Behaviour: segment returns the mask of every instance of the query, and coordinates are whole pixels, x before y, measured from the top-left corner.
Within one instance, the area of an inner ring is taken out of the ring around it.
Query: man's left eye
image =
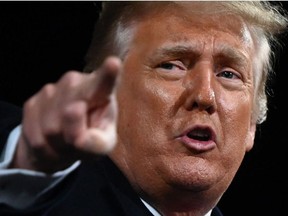
[[[218,77],[223,77],[229,79],[237,79],[240,77],[238,75],[233,72],[229,71],[223,71],[217,74]]]

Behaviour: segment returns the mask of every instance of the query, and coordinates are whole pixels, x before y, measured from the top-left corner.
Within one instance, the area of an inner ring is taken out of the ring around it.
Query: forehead
[[[145,41],[150,44],[155,42],[159,45],[161,39],[164,41],[169,39],[172,42],[180,41],[189,43],[193,40],[194,41],[205,39],[216,40],[230,41],[230,43],[237,43],[248,47],[252,47],[253,41],[248,27],[241,17],[223,10],[216,4],[204,2],[178,2],[173,4],[157,3],[154,9],[144,15],[136,25],[136,40]],[[218,36],[220,32],[222,36]]]

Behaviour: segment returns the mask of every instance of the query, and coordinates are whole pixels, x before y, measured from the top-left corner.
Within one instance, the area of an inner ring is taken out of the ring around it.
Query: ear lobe
[[[246,152],[248,152],[252,149],[254,145],[254,141],[256,130],[256,125],[255,123],[251,123],[250,128],[251,129],[247,132],[249,133],[248,135],[248,139],[246,145]]]

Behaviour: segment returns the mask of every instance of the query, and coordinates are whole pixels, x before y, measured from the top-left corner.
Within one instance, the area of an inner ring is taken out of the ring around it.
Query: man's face
[[[147,19],[143,19],[137,26],[135,36],[131,43],[128,53],[124,61],[124,69],[118,89],[119,116],[118,129],[118,144],[111,157],[127,176],[137,190],[144,196],[162,199],[170,205],[167,194],[174,194],[177,201],[189,197],[189,192],[201,194],[212,200],[218,199],[221,194],[226,190],[240,165],[245,153],[252,148],[255,130],[255,124],[251,122],[254,89],[252,72],[253,44],[250,34],[243,22],[230,15],[191,15],[183,17],[183,12],[173,10],[163,12]]]

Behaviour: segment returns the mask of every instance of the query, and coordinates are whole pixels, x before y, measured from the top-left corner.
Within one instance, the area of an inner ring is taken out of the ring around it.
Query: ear
[[[248,132],[248,135],[247,139],[248,139],[246,143],[246,152],[248,152],[252,149],[254,145],[254,141],[256,130],[256,123],[251,123],[250,128]]]

